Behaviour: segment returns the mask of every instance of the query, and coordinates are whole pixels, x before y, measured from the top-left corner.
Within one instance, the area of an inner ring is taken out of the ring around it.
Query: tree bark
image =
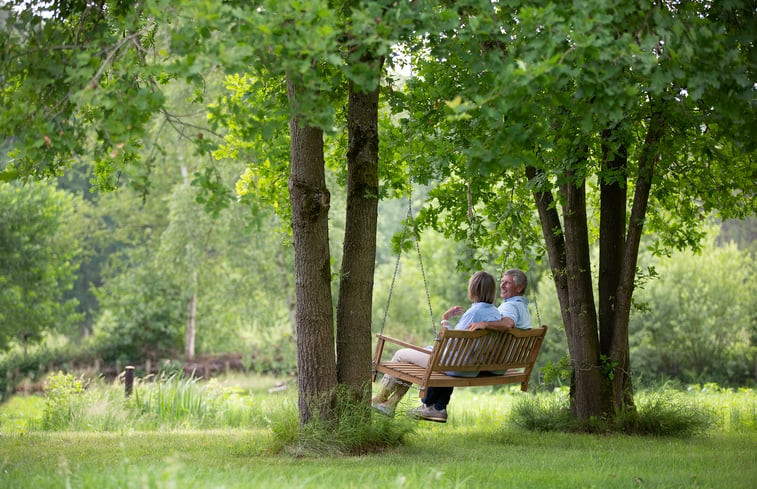
[[[610,362],[609,369],[621,359],[614,356],[611,350],[614,326],[614,313],[616,306],[616,294],[620,280],[621,269],[624,261],[627,187],[627,149],[624,143],[618,139],[617,130],[609,129],[602,132],[602,169],[600,173],[599,275],[598,279],[599,309],[600,354]],[[614,377],[617,373],[613,371],[605,371],[603,377],[602,402],[603,412],[610,413],[622,407],[617,402],[613,391]]]
[[[599,273],[598,281],[599,295],[599,315],[601,351],[609,355],[612,332],[612,321],[616,304],[615,294],[618,286],[625,245],[626,204],[627,194],[627,151],[625,146],[618,140],[613,130],[607,130],[602,133],[602,167],[600,184]]]
[[[296,113],[290,120],[290,151],[291,169],[288,183],[291,203],[295,262],[295,280],[297,347],[298,405],[301,425],[307,424],[314,416],[320,419],[333,419],[333,395],[336,384],[332,298],[330,284],[330,263],[328,235],[328,213],[330,205],[330,195],[325,182],[325,171],[323,149],[323,133],[321,129],[305,124]],[[287,75],[287,91],[291,106],[296,110],[300,87],[295,79]]]
[[[337,314],[337,379],[339,383],[348,386],[357,399],[367,400],[370,394],[372,298],[376,250],[376,237],[378,206],[378,110],[379,86],[369,92],[362,92],[352,82],[349,87],[348,114],[348,126],[349,144],[347,154],[348,180],[345,232]],[[375,64],[377,79],[383,64],[381,60],[363,59],[362,62]]]
[[[629,336],[629,320],[639,249],[656,163],[659,153],[658,147],[665,132],[665,121],[661,111],[654,110],[650,120],[639,160],[639,169],[635,189],[634,199],[629,220],[627,237],[625,241],[624,258],[620,272],[620,278],[616,294],[616,307],[614,312],[612,334],[609,357],[615,364],[613,383],[613,392],[616,409],[624,409],[633,405],[633,396],[630,372],[630,361],[628,340]]]
[[[593,295],[586,212],[585,184],[582,178],[577,178],[573,173],[567,173],[567,181],[560,187],[564,200],[563,220],[565,229],[566,257],[566,268],[569,302],[570,322],[566,323],[566,331],[574,372],[574,382],[571,399],[571,408],[574,415],[578,420],[585,420],[602,414],[601,392],[602,388],[601,371],[599,365],[599,341],[597,327],[597,317]]]

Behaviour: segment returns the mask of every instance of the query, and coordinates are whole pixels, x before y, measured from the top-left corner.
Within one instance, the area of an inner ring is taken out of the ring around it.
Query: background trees
[[[414,86],[416,112],[424,115],[425,146],[442,184],[432,192],[433,203],[422,220],[440,229],[457,229],[476,248],[492,247],[492,233],[502,240],[507,232],[520,234],[526,252],[533,237],[527,195],[535,203],[566,330],[574,378],[571,406],[579,420],[633,407],[628,325],[643,233],[657,230],[654,250],[696,245],[701,236],[698,224],[715,208],[724,217],[754,213],[754,135],[742,123],[754,119],[754,79],[752,9],[747,3],[736,2],[722,8],[698,2],[651,4],[528,2],[502,5],[485,2],[468,2],[440,8],[438,15],[448,23],[424,38],[425,51],[418,56],[419,80]],[[593,284],[591,245],[596,239],[599,247],[597,283]],[[421,175],[427,175],[427,165],[419,165]]]
[[[687,251],[674,252],[668,259],[651,260],[658,277],[645,285],[637,294],[637,300],[645,307],[631,317],[630,334],[632,356],[641,376],[648,372],[690,383],[717,382],[721,384],[741,384],[755,378],[755,336],[757,332],[757,305],[750,299],[757,291],[753,257],[745,250],[739,250],[734,242],[718,247],[714,246],[711,235],[705,241],[701,254],[697,255]]]
[[[79,256],[82,250],[79,241],[79,233],[84,227],[76,214],[77,206],[85,206],[69,195],[44,182],[23,185],[0,182],[0,207],[3,211],[0,216],[0,289],[0,352],[17,342],[26,348],[27,344],[37,342],[47,330],[64,329],[81,318],[75,313],[76,299],[64,297],[65,292],[71,289],[75,277]]]
[[[176,128],[180,143],[250,163],[239,183],[240,195],[275,206],[282,223],[293,223],[301,420],[308,421],[312,401],[342,381],[364,395],[368,376],[377,200],[407,186],[405,170],[429,189],[427,204],[415,223],[465,243],[463,268],[485,267],[497,255],[501,265],[533,268],[547,250],[575,373],[574,409],[580,419],[632,406],[629,319],[643,233],[654,230],[652,250],[698,245],[701,223],[717,209],[722,218],[754,214],[754,25],[748,1],[714,5],[697,2],[617,5],[613,2],[468,2],[441,2],[263,2],[208,5],[195,2],[148,2],[133,10],[122,6],[55,3],[45,16],[22,2],[6,4],[6,28],[0,32],[0,54],[5,67],[0,144],[9,153],[0,172],[2,180],[58,174],[77,156],[93,160],[94,181],[105,188],[128,185],[145,195],[156,182],[156,169],[181,159],[150,130],[152,117]],[[223,244],[206,245],[190,233],[222,224],[191,223],[191,191],[173,182],[160,188],[172,199],[174,212],[151,215],[163,235],[162,255],[123,251],[124,262],[178,259],[167,286],[159,289],[166,303],[198,304],[204,266],[223,268],[225,260],[214,261]],[[216,81],[219,68],[231,74],[224,79],[230,93],[213,104],[208,125],[171,110],[170,88],[178,80],[191,83],[185,99],[204,105],[209,94],[202,83]],[[332,240],[328,223],[338,184],[347,183],[339,298],[334,352]],[[211,162],[196,169],[193,181],[206,192],[194,196],[218,208],[232,205],[225,173]],[[404,85],[381,71],[404,48],[413,62],[413,76]],[[148,231],[155,223],[136,232],[147,246],[160,247]],[[598,278],[592,277],[592,246],[599,246]],[[388,114],[383,117],[379,84],[384,83]]]

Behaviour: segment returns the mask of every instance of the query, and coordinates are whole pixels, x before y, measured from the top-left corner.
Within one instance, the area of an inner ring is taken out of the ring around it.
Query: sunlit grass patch
[[[756,389],[740,388],[734,389],[721,387],[713,383],[701,385],[691,385],[687,387],[687,395],[695,399],[698,404],[709,409],[713,414],[717,427],[724,432],[757,432],[757,393]]]
[[[44,398],[40,395],[31,395],[27,396],[13,396],[6,402],[0,406],[0,432],[11,433],[25,432],[38,426],[42,418],[44,407]]]

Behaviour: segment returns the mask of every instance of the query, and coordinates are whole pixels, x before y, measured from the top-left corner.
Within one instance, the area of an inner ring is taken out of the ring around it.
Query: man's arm
[[[499,331],[504,331],[512,329],[515,325],[514,320],[508,317],[504,317],[504,318],[496,321],[484,322],[478,322],[470,324],[467,329],[470,330],[487,329]]]

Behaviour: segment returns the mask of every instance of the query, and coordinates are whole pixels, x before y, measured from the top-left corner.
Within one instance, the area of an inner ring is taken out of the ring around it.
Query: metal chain
[[[388,315],[389,307],[393,293],[393,291],[398,273],[400,265],[400,261],[402,253],[402,244],[404,240],[408,225],[407,221],[403,227],[400,240],[400,244],[398,252],[393,275],[385,307],[383,319],[380,331],[381,335],[383,333]]]
[[[426,296],[432,329],[435,339],[439,335],[435,325],[428,285],[420,248],[418,232],[415,226],[412,205],[412,185],[408,197],[408,210],[405,225],[403,226],[397,258],[384,312],[384,315],[380,332],[383,334],[388,314],[389,307],[400,265],[401,255],[406,233],[411,224],[413,227],[413,235]],[[414,144],[412,118],[408,121],[409,145],[409,150],[408,159],[412,162],[414,155]],[[411,166],[408,163],[408,181],[412,184]],[[413,75],[411,63],[410,79]]]
[[[430,319],[431,328],[433,332],[435,340],[438,338],[439,331],[436,327],[433,314],[429,290],[419,242],[419,237],[416,229],[413,223],[413,232],[418,259],[420,269],[424,286]],[[412,200],[409,198],[408,209],[408,220],[414,223],[412,208]]]

